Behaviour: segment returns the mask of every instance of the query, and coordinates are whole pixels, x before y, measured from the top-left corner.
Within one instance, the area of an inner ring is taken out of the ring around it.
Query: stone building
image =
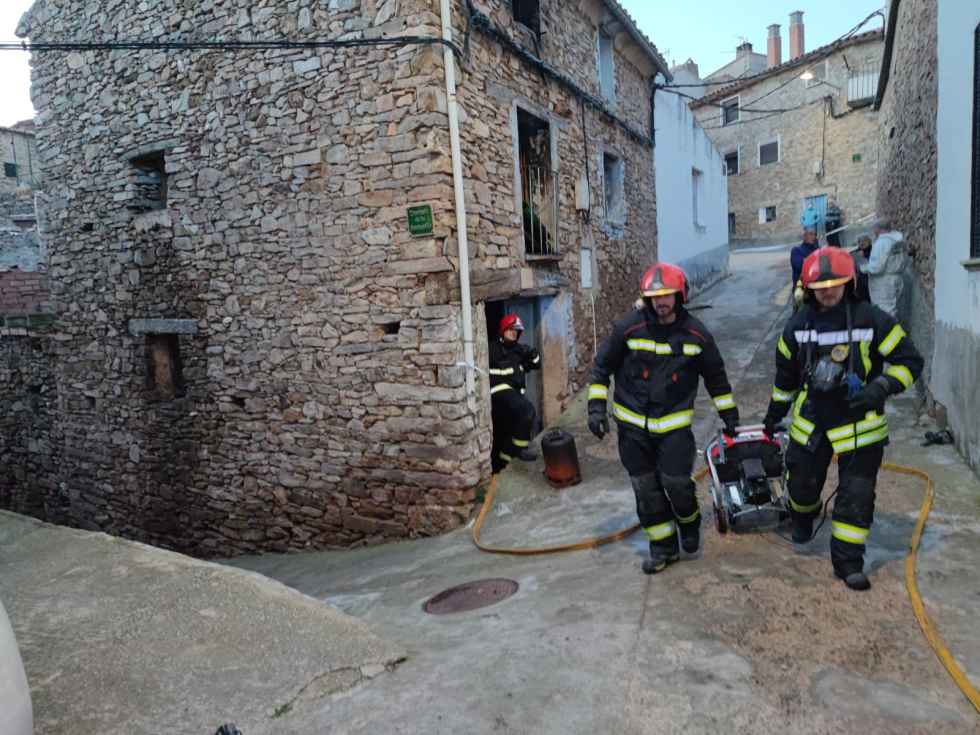
[[[802,14],[794,12],[791,27],[791,58],[782,63],[779,26],[770,26],[769,66],[764,71],[718,88],[690,104],[697,118],[723,156],[729,179],[729,229],[733,242],[788,242],[799,238],[801,212],[809,206],[825,211],[829,198],[835,197],[848,223],[874,213],[877,170],[878,114],[872,107],[883,46],[881,31],[863,32],[809,52],[804,48]]]
[[[912,260],[912,300],[903,307],[904,320],[927,360],[923,382],[939,422],[948,424],[965,459],[976,469],[980,469],[980,393],[977,388],[980,371],[980,6],[969,3],[939,3],[935,0],[892,0],[889,6],[883,67],[875,104],[881,117],[881,154],[877,209],[904,235]]]
[[[19,326],[1,339],[0,438],[0,504],[57,521],[90,527],[205,556],[268,549],[344,546],[442,532],[467,520],[476,492],[489,478],[489,396],[485,376],[488,329],[507,310],[522,312],[547,366],[529,392],[547,422],[582,388],[598,335],[634,299],[637,277],[657,251],[652,127],[653,76],[667,72],[663,59],[614,0],[452,3],[462,176],[469,258],[461,260],[451,132],[455,100],[448,93],[439,3],[432,0],[230,0],[108,4],[87,0],[37,0],[18,30],[33,41],[156,39],[411,41],[343,48],[280,47],[255,50],[125,50],[40,53],[33,59],[33,98],[39,113],[38,159],[49,180],[42,217],[56,321],[45,329]],[[466,368],[468,323],[474,323],[475,366]]]

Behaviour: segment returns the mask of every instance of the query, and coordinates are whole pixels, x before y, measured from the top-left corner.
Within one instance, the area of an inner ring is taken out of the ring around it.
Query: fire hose
[[[927,520],[931,512],[934,498],[934,483],[928,474],[912,467],[891,463],[882,463],[882,470],[922,479],[925,484],[925,494],[913,533],[905,563],[905,583],[915,617],[927,641],[958,687],[980,714],[980,692],[974,687],[945,644],[927,613],[916,583],[916,566],[919,547]],[[494,505],[496,494],[496,476],[493,477],[471,532],[473,542],[480,551],[493,554],[516,556],[528,556],[545,555],[592,549],[625,539],[641,528],[638,523],[608,535],[587,538],[577,542],[537,548],[510,548],[489,546],[481,542],[481,532],[487,516]],[[692,477],[697,483],[707,475],[708,469],[702,469]]]

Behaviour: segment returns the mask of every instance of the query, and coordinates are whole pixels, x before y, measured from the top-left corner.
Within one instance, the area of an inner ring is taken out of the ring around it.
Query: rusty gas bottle
[[[581,472],[574,437],[569,433],[561,429],[555,428],[545,434],[541,441],[542,452],[545,465],[545,475],[549,483],[557,490],[579,484],[581,480]]]

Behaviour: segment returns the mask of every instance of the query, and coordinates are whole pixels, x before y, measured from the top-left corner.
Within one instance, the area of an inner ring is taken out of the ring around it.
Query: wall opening
[[[616,155],[606,152],[603,156],[604,186],[604,195],[606,219],[613,224],[621,226],[625,224],[626,216],[625,191],[625,169],[624,162]]]
[[[147,388],[156,394],[161,399],[170,400],[182,395],[184,391],[180,350],[178,336],[174,334],[148,334],[146,338],[147,376]]]
[[[723,125],[729,125],[738,122],[740,117],[740,97],[735,97],[721,102]]]
[[[140,156],[129,160],[132,167],[132,180],[135,191],[129,207],[137,211],[147,211],[164,209],[167,203],[168,187],[165,156],[163,152],[159,151]]]
[[[779,162],[779,141],[773,141],[759,146],[759,165],[762,166],[777,163]]]
[[[524,25],[535,33],[540,33],[540,9],[538,0],[513,0],[513,9],[515,20]]]
[[[611,104],[616,101],[616,92],[614,42],[614,38],[600,30],[598,37],[598,60],[600,92],[605,101]]]
[[[727,176],[739,175],[739,155],[738,150],[725,155],[724,162],[723,173]]]
[[[703,189],[704,176],[702,171],[696,168],[692,168],[692,201],[693,223],[696,229],[703,229],[701,208],[704,200]]]
[[[551,125],[547,122],[519,108],[517,113],[519,160],[523,229],[526,255],[549,256],[558,254],[557,232],[558,214],[558,192],[551,151]]]

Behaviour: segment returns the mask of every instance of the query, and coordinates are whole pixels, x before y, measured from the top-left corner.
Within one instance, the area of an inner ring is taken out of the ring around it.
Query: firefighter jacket
[[[509,390],[514,390],[524,395],[526,388],[526,371],[541,369],[541,357],[535,349],[517,342],[509,343],[499,338],[491,344],[489,353],[490,379],[491,396]]]
[[[590,413],[597,410],[605,412],[611,376],[615,378],[612,414],[619,423],[658,435],[689,427],[693,424],[693,408],[701,377],[723,420],[727,417],[737,423],[737,409],[721,355],[713,338],[703,324],[681,307],[675,322],[669,325],[658,325],[655,313],[646,306],[634,311],[614,325],[613,332],[602,344],[596,358],[588,396]]]
[[[866,302],[853,302],[848,295],[837,307],[821,312],[808,303],[789,319],[777,344],[776,357],[776,375],[769,412],[777,421],[792,408],[791,440],[814,450],[824,434],[837,454],[888,441],[888,427],[884,412],[855,410],[849,407],[846,375],[851,372],[856,376],[854,390],[884,375],[890,396],[910,388],[922,371],[923,359],[901,325],[883,310]],[[829,367],[833,372],[835,363],[844,380],[836,387],[816,378],[822,369]]]

